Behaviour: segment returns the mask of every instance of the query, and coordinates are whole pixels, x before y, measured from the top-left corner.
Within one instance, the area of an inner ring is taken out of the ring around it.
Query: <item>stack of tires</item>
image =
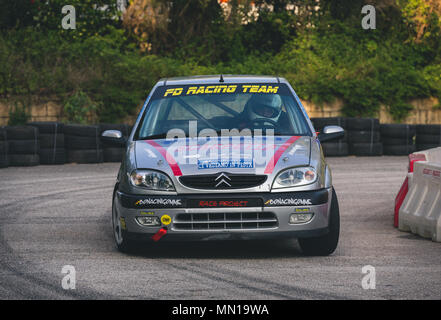
[[[103,152],[100,140],[100,130],[99,126],[92,125],[64,124],[65,141],[67,148],[67,155],[68,162],[79,163],[98,163],[103,162]]]
[[[441,125],[416,125],[416,147],[417,151],[425,150],[441,146]]]
[[[38,128],[39,132],[40,150],[39,149],[40,164],[64,164],[66,161],[66,153],[64,137],[63,129],[64,125],[62,123],[54,122],[32,122],[27,125]]]
[[[325,156],[348,156],[348,145],[347,134],[345,131],[345,135],[340,139],[322,143],[323,152]],[[342,117],[330,117],[328,118],[310,118],[313,124],[316,131],[321,132],[323,131],[324,127],[334,125],[342,127],[344,129],[346,129],[346,119]]]
[[[8,145],[7,136],[5,128],[1,127],[0,128],[0,168],[3,168],[8,167],[9,163],[8,150],[9,150]]]
[[[348,132],[349,146],[349,153],[353,155],[360,156],[381,156],[383,153],[383,144],[381,143],[380,128],[379,120],[372,118],[346,118],[346,124]]]
[[[9,149],[9,154],[8,154],[10,166],[34,166],[39,164],[39,152],[40,146],[38,137],[39,133],[38,128],[30,126],[10,126],[6,128],[6,132],[8,141]]]
[[[415,132],[416,134],[415,126],[406,124],[382,124],[380,127],[381,138],[383,145],[383,155],[408,155],[411,153],[415,152],[416,148],[414,142]]]
[[[121,146],[122,147],[115,147],[114,145],[103,143],[103,156],[104,162],[121,162],[123,158],[125,151],[125,147]],[[100,135],[107,130],[117,130],[121,132],[123,136],[127,139],[131,132],[131,127],[126,124],[100,124]]]

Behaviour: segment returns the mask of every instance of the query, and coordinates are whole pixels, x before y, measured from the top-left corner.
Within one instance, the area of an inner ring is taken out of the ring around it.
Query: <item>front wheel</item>
[[[119,251],[127,253],[131,251],[133,247],[133,243],[126,237],[126,232],[124,229],[123,224],[126,224],[122,220],[120,214],[118,210],[117,201],[117,196],[116,191],[113,198],[112,209],[112,223],[113,231],[115,242]]]
[[[310,256],[325,256],[329,255],[333,253],[337,247],[339,238],[340,226],[340,221],[338,199],[333,187],[332,194],[330,216],[329,229],[329,233],[324,236],[319,237],[307,238],[302,238],[298,239],[301,248],[304,254]]]

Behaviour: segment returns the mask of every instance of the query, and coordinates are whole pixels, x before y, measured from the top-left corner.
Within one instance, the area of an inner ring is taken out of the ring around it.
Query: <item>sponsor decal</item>
[[[437,170],[434,170],[426,168],[424,169],[423,170],[423,174],[427,176],[432,176],[436,178],[440,178],[441,176],[441,171]]]
[[[265,85],[210,85],[206,86],[205,85],[201,86],[190,86],[182,87],[168,88],[164,93],[164,97],[187,96],[194,95],[213,94],[246,93],[275,94],[279,91],[279,86]]]
[[[146,205],[152,205],[171,206],[182,206],[182,202],[181,199],[177,199],[157,198],[145,198],[147,199],[142,199],[135,202],[135,205],[141,206]]]
[[[162,224],[167,225],[169,225],[171,222],[171,217],[168,215],[163,215],[161,218],[161,220]]]
[[[296,208],[295,211],[297,213],[307,213],[311,211],[309,208]]]
[[[122,217],[120,217],[120,221],[121,229],[126,230],[126,223],[124,218]]]
[[[254,164],[253,159],[242,159],[238,160],[198,160],[198,169],[209,169],[230,168],[254,168]]]
[[[233,198],[220,198],[216,199],[189,199],[187,202],[187,207],[192,208],[203,208],[216,207],[220,208],[229,207],[262,207],[263,205],[262,199],[258,198],[241,198],[237,199]]]
[[[154,212],[147,212],[143,211],[141,212],[140,213],[140,214],[147,215],[154,215]]]
[[[198,204],[200,208],[201,207],[247,207],[249,202],[250,201],[244,200],[235,200],[227,201],[229,200],[224,201],[224,200],[219,201],[215,200],[200,200]]]
[[[274,199],[270,199],[265,202],[265,205],[272,206],[286,206],[293,205],[291,206],[306,205],[312,205],[312,200],[310,199],[305,199],[287,198],[278,198]]]

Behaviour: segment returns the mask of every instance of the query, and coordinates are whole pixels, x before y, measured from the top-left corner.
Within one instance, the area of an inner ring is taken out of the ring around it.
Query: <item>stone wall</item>
[[[60,102],[54,99],[50,99],[46,100],[34,100],[30,105],[30,114],[31,116],[30,121],[62,121],[63,116],[62,113],[63,108]],[[0,101],[0,126],[7,125],[9,118],[9,111],[13,111],[15,107],[15,103],[9,103],[3,100],[4,101]],[[21,107],[21,103],[17,104]]]
[[[435,108],[440,102],[435,98],[413,100],[411,102],[414,107],[414,109],[403,123],[414,124],[441,124],[441,108]],[[44,100],[39,99],[32,102],[30,107],[31,121],[63,121],[63,109],[60,101],[53,99]],[[310,117],[333,117],[340,116],[343,103],[337,99],[335,102],[326,104],[319,106],[307,101],[302,101],[303,104]],[[13,110],[15,104],[4,101],[0,101],[0,126],[7,125],[9,117],[9,110]],[[377,116],[381,123],[392,123],[394,122],[391,116],[387,111],[386,107],[382,106],[381,110]],[[136,116],[128,116],[123,122],[128,123],[132,123],[136,120]],[[143,106],[140,103],[138,110]]]

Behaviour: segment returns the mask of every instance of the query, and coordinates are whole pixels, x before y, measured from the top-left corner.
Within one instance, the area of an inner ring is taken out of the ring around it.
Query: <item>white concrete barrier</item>
[[[403,231],[409,231],[426,238],[430,238],[434,241],[441,242],[441,148],[436,148],[417,153],[425,154],[427,161],[423,161],[415,162],[413,176],[409,185],[409,190],[399,211],[399,229]]]

